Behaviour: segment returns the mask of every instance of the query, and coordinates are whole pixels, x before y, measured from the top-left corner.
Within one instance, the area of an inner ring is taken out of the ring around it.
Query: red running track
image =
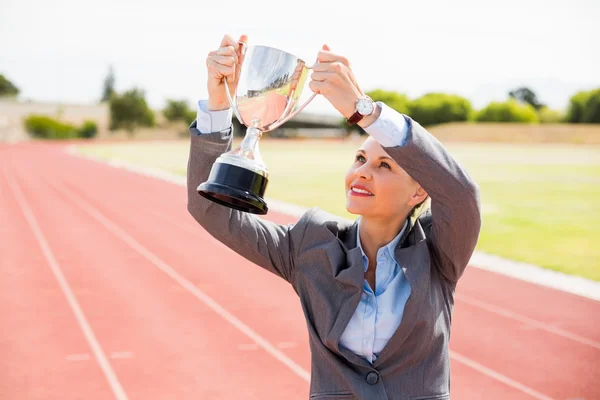
[[[183,187],[65,154],[63,145],[37,142],[0,146],[0,266],[0,399],[307,399],[310,361],[305,322],[295,294],[286,282],[244,260],[211,237],[186,212],[186,193]],[[600,399],[600,303],[475,268],[468,268],[457,289],[451,346],[452,399]],[[266,217],[280,223],[294,222],[294,218],[272,212]]]

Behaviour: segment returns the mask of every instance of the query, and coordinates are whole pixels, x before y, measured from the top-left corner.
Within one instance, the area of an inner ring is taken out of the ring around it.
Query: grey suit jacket
[[[188,166],[188,210],[198,223],[217,239],[245,258],[288,281],[299,297],[307,323],[311,353],[310,399],[391,399],[406,400],[429,399],[449,399],[450,384],[449,341],[455,287],[471,256],[477,242],[481,224],[479,187],[437,140],[418,124],[407,117],[409,127],[406,141],[402,146],[384,147],[385,151],[427,191],[432,205],[410,216],[408,226],[395,251],[396,259],[401,266],[406,266],[405,274],[411,286],[411,294],[406,305],[401,323],[375,362],[371,364],[339,345],[339,339],[358,305],[363,291],[364,269],[360,250],[356,245],[357,225],[325,212],[315,207],[306,212],[295,224],[281,225],[213,203],[196,194],[196,187],[208,178],[212,165],[219,155],[231,149],[232,134],[211,133],[200,135],[194,121],[190,128],[191,142]]]

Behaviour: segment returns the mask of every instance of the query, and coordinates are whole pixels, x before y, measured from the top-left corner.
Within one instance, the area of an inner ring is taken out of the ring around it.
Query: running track
[[[249,263],[213,239],[187,213],[185,188],[66,154],[62,145],[34,142],[0,147],[0,399],[145,399],[308,399],[309,351],[303,316],[295,294],[287,283]],[[457,290],[451,345],[452,399],[600,399],[600,303],[474,268],[468,268]],[[293,222],[293,218],[272,212],[266,217],[280,223]]]

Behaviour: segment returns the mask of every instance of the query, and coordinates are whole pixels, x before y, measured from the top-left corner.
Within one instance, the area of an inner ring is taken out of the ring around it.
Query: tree
[[[533,91],[526,87],[521,87],[509,92],[509,97],[521,102],[529,104],[537,110],[541,109],[545,104],[540,103],[536,95]]]
[[[167,120],[172,122],[180,120],[189,124],[195,119],[196,114],[196,110],[190,110],[186,101],[182,100],[178,101],[178,100],[167,99],[167,105],[163,110],[163,114]]]
[[[583,115],[585,111],[585,106],[588,99],[591,93],[587,91],[581,91],[576,93],[570,98],[569,105],[567,113],[566,122],[575,123],[583,123]]]
[[[399,112],[404,114],[408,114],[409,110],[409,105],[410,101],[406,95],[402,94],[392,91],[388,91],[380,89],[376,89],[365,93],[369,96],[375,101],[380,101]]]
[[[583,115],[583,123],[600,123],[600,88],[590,91],[588,98],[585,104],[585,107]]]
[[[138,126],[146,126],[150,127],[154,125],[155,120],[153,111],[149,108],[146,101],[144,92],[139,89],[135,88],[126,92],[121,95],[113,94],[110,99],[110,123],[109,130],[115,130],[121,128],[126,129],[131,136]]]
[[[559,123],[564,121],[564,114],[560,111],[551,109],[545,106],[538,110],[538,115],[541,123],[550,123],[554,124]]]
[[[539,123],[539,116],[533,107],[529,104],[520,103],[513,99],[511,99],[505,102],[492,102],[477,113],[475,120],[478,122],[508,122],[531,123]]]
[[[101,102],[105,102],[110,100],[110,98],[114,93],[115,95],[115,79],[114,70],[112,66],[113,65],[109,66],[109,71],[104,81],[103,86],[103,92],[101,100]]]
[[[2,74],[0,74],[0,97],[3,96],[16,96],[19,94],[20,90],[10,81]]]
[[[569,105],[567,113],[566,121],[572,123],[600,123],[600,88],[588,91],[581,91],[574,94],[570,99]]]
[[[453,122],[459,122],[468,121],[472,111],[472,107],[470,103],[467,99],[457,95],[442,93],[428,93],[409,103],[409,115],[416,121],[425,126]]]

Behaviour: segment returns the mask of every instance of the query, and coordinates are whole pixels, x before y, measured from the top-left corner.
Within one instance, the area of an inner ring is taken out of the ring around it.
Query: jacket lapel
[[[417,260],[416,254],[419,250],[417,246],[426,246],[425,235],[418,219],[430,208],[427,200],[423,205],[410,214],[407,228],[400,239],[395,252],[396,259],[400,266],[404,268],[404,273],[411,286],[411,294],[406,304],[401,323],[373,365],[345,348],[339,349],[339,340],[353,315],[360,301],[363,291],[364,279],[364,265],[360,249],[357,245],[358,220],[336,233],[341,243],[346,258],[345,263],[334,263],[334,265],[344,265],[334,272],[334,276],[338,283],[343,294],[343,302],[339,312],[325,341],[328,347],[345,357],[349,362],[368,367],[376,367],[380,365],[399,349],[413,329],[417,321],[429,286],[430,272],[428,265],[423,265],[423,260]],[[329,259],[336,260],[339,256],[339,248],[328,247]]]
[[[424,231],[420,223],[417,219],[413,219],[415,224],[411,231],[407,241],[401,246],[397,247],[395,252],[396,260],[403,270],[411,288],[411,293],[405,306],[401,322],[397,329],[379,355],[373,366],[377,368],[380,366],[400,349],[414,328],[418,320],[428,292],[431,279],[427,245]]]
[[[339,238],[346,258],[345,263],[340,263],[346,267],[334,272],[334,276],[339,285],[343,298],[342,305],[325,342],[334,351],[343,356],[350,362],[367,367],[371,365],[368,362],[345,348],[339,349],[339,340],[353,315],[360,301],[363,292],[364,272],[364,267],[361,250],[356,246],[357,230],[357,221],[356,221],[345,230],[338,233]]]

